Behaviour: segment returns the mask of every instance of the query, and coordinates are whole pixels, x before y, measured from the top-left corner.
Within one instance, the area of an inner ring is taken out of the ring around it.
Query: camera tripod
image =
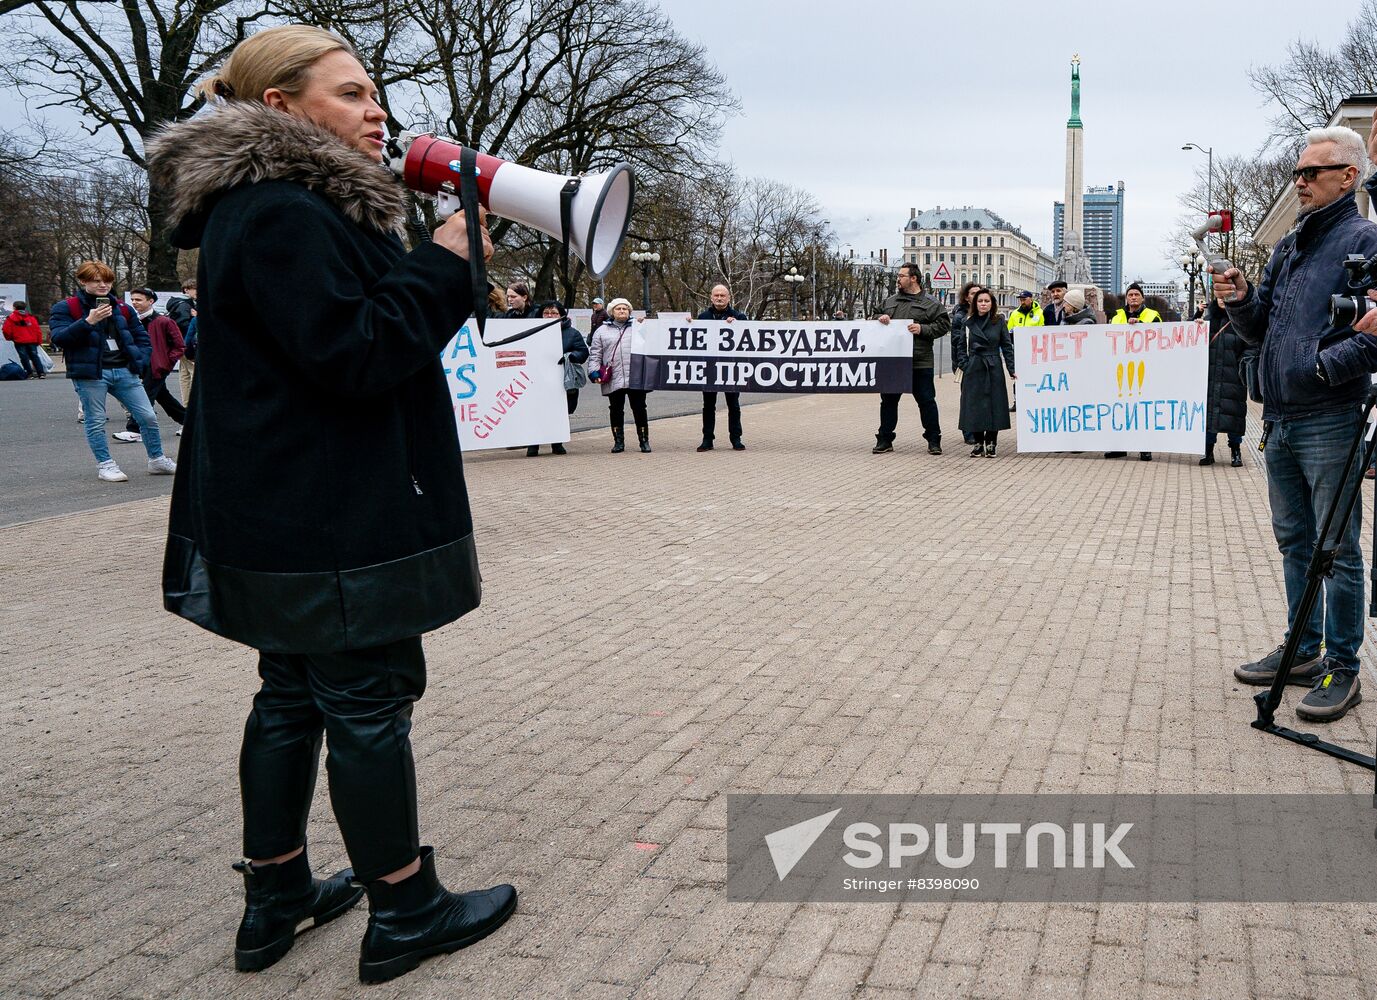
[[[1377,384],[1373,385],[1365,399],[1362,423],[1351,445],[1338,490],[1324,517],[1322,529],[1306,573],[1306,585],[1289,634],[1276,675],[1269,689],[1254,696],[1259,716],[1250,724],[1254,728],[1377,772],[1377,759],[1320,739],[1317,734],[1298,731],[1276,724],[1274,716],[1290,674],[1296,662],[1303,633],[1302,623],[1308,620],[1320,595],[1324,580],[1332,576],[1341,538],[1362,495],[1361,485],[1365,471],[1377,450],[1377,432],[1371,441],[1365,441],[1369,418],[1377,402]],[[1369,610],[1369,615],[1377,605],[1377,592],[1373,592],[1374,604]],[[1363,461],[1355,466],[1355,460],[1361,453]],[[1377,806],[1377,790],[1373,803]]]

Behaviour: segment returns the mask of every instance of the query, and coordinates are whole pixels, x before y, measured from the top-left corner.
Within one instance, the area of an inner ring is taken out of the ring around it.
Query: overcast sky
[[[1245,77],[1249,66],[1279,63],[1293,38],[1308,37],[1332,46],[1357,11],[1358,2],[1251,0],[1222,21],[1198,1],[1163,0],[1130,8],[1118,3],[959,3],[940,0],[916,3],[718,0],[660,0],[683,34],[704,43],[742,102],[742,114],[726,127],[721,152],[745,174],[765,176],[807,189],[819,199],[838,239],[862,252],[887,247],[894,254],[910,207],[977,205],[998,212],[1050,252],[1053,201],[1062,199],[1071,56],[1081,56],[1086,183],[1098,186],[1125,181],[1125,278],[1180,279],[1164,259],[1166,241],[1182,211],[1177,200],[1205,155],[1179,149],[1187,141],[1214,148],[1216,156],[1253,152],[1266,137],[1269,112]],[[1226,27],[1220,44],[1207,44],[1210,21]]]

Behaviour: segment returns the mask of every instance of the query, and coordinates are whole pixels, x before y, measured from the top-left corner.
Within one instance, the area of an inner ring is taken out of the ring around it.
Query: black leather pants
[[[420,855],[414,765],[409,737],[412,707],[425,691],[425,665],[420,636],[373,648],[321,654],[260,653],[259,672],[263,682],[245,727],[240,763],[245,856],[260,860],[288,853],[304,843],[323,734],[327,743],[327,769],[332,806],[357,878],[368,882],[406,866]]]

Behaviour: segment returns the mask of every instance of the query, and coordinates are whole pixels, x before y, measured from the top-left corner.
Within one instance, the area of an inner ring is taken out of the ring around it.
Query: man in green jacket
[[[919,407],[924,437],[927,441],[929,454],[941,455],[941,434],[935,390],[933,343],[951,331],[951,318],[942,305],[923,291],[918,265],[906,263],[900,266],[897,280],[898,292],[890,296],[881,306],[878,321],[886,325],[892,320],[907,321],[907,331],[913,335],[913,395]],[[900,393],[881,393],[880,425],[872,454],[892,452],[897,424]]]

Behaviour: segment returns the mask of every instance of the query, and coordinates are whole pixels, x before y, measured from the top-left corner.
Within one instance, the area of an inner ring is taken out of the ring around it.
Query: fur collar
[[[268,180],[296,182],[330,200],[354,222],[385,232],[402,230],[407,192],[384,167],[345,145],[336,135],[317,125],[254,102],[232,101],[191,119],[163,127],[147,144],[150,183],[167,191],[173,227],[192,217],[207,213],[221,194],[235,187]]]

